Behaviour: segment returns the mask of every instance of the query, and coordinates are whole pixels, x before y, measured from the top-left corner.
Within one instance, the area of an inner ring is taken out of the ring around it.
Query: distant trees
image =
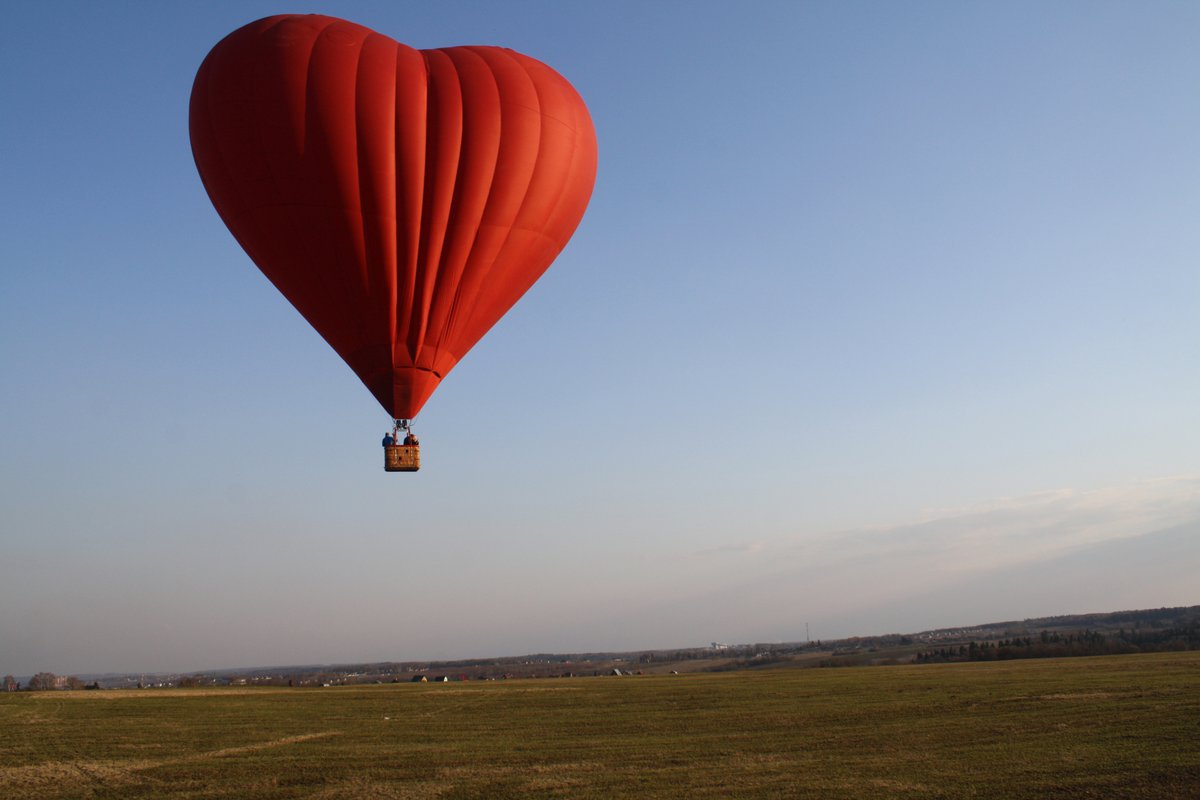
[[[28,691],[41,691],[52,690],[56,688],[58,680],[58,676],[53,673],[47,672],[39,672],[30,679],[27,685]]]
[[[26,687],[27,691],[46,691],[60,689],[81,690],[85,688],[85,681],[75,676],[60,677],[50,672],[39,672],[30,679]],[[9,681],[16,684],[11,675],[4,678],[6,691],[15,691],[20,687],[9,688]]]
[[[949,646],[918,653],[915,658],[916,663],[929,663],[955,661],[981,661],[1121,654],[1143,652],[1157,652],[1200,649],[1200,620],[1193,620],[1186,624],[1158,630],[1136,629],[1104,633],[1088,630],[1063,633],[1042,630],[1036,639],[1028,636],[980,642],[972,641],[967,645]]]
[[[14,692],[20,690],[20,683],[11,675],[6,675],[2,680],[2,690],[6,692]]]
[[[209,677],[201,674],[180,676],[175,684],[182,688],[193,688],[206,685],[212,685],[216,683],[215,679]]]

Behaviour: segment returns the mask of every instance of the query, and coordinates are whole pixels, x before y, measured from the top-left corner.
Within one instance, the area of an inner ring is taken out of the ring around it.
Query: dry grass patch
[[[108,760],[104,761],[82,761],[52,762],[28,766],[0,768],[0,790],[6,793],[0,796],[20,796],[24,793],[46,789],[53,789],[58,792],[90,784],[100,784],[111,787],[132,784],[143,780],[137,771],[157,766],[156,762],[139,760]]]

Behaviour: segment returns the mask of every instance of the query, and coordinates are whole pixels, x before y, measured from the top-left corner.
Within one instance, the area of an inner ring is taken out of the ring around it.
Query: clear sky
[[[0,66],[0,673],[196,670],[226,666],[421,659],[803,639],[902,631],[1044,615],[1200,603],[1200,5],[1195,3],[409,2],[18,3],[6,8]],[[419,418],[424,467],[417,475],[385,475],[378,444],[389,420],[361,383],[247,259],[216,215],[197,177],[186,132],[190,83],[209,48],[239,25],[278,12],[320,12],[356,21],[414,47],[503,44],[546,62],[569,79],[591,108],[601,149],[597,188],[578,232],[548,274],[446,379]]]

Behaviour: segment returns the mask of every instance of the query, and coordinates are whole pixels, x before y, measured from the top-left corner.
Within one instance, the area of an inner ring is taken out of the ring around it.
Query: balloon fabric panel
[[[230,34],[214,48],[198,71],[191,99],[190,124],[193,151],[203,182],[221,217],[252,260],[349,365],[394,419],[413,418],[446,374],[544,272],[574,232],[590,197],[596,170],[596,137],[585,106],[567,81],[540,62],[505,48],[473,46],[418,51],[352,23],[318,15],[285,15],[256,21]]]

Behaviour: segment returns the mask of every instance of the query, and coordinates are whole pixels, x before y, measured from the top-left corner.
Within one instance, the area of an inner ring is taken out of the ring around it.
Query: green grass
[[[0,694],[0,798],[266,797],[375,798],[659,797],[1168,798],[1200,797],[1200,653],[1186,653],[987,663],[660,676],[297,689],[155,690]]]

